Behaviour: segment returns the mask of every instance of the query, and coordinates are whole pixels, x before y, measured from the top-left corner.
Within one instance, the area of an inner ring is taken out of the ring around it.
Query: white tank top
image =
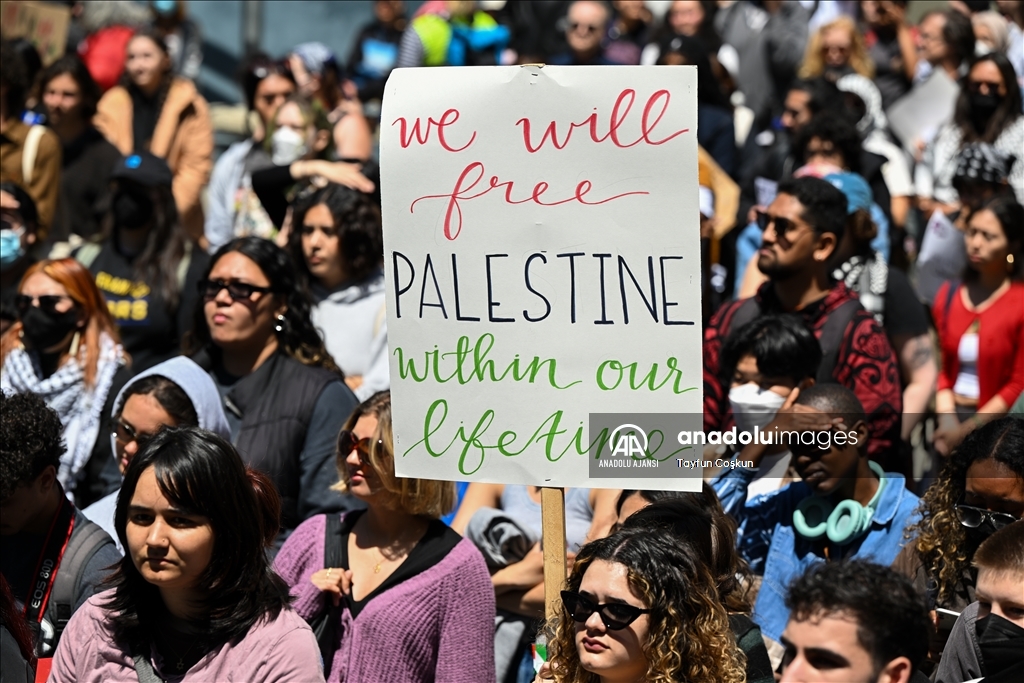
[[[977,367],[979,351],[979,338],[977,333],[970,332],[964,334],[961,338],[958,349],[959,371],[953,387],[954,393],[967,398],[978,399],[980,395],[980,391]]]

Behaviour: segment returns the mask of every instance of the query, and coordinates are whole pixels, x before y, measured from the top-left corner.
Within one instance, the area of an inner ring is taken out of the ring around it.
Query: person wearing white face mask
[[[270,156],[275,166],[254,172],[252,176],[252,187],[276,229],[281,230],[285,223],[290,201],[295,193],[292,191],[298,182],[316,177],[364,192],[374,192],[375,184],[361,173],[361,164],[328,161],[326,157],[331,135],[331,125],[325,114],[302,95],[296,94],[289,97],[278,109],[273,121],[273,131],[270,137]],[[282,246],[287,240],[283,234],[278,241]]]
[[[771,315],[760,317],[746,324],[730,337],[722,352],[723,381],[731,384],[728,397],[738,432],[768,432],[780,409],[791,406],[799,391],[813,385],[822,354],[820,346],[813,334],[798,317],[787,315]],[[788,474],[791,453],[786,446],[777,444],[769,445],[752,442],[738,451],[737,460],[754,462],[758,472],[747,488],[747,499],[776,490],[793,480]]]

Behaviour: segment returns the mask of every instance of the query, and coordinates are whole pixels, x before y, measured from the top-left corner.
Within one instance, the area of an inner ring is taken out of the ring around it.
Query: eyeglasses
[[[43,295],[36,297],[21,294],[17,294],[14,300],[15,307],[20,316],[24,316],[32,306],[36,306],[45,313],[52,314],[57,313],[57,307],[62,300],[71,298],[66,295]]]
[[[367,437],[360,439],[351,430],[343,430],[339,433],[338,440],[338,454],[344,457],[351,453],[353,449],[358,450],[360,457],[369,457],[373,442],[373,438]],[[376,442],[378,446],[383,446],[383,440],[379,439]]]
[[[572,32],[582,29],[585,34],[589,34],[598,31],[601,27],[599,26],[574,22],[569,24],[569,30]]]
[[[628,626],[642,615],[651,613],[652,609],[645,609],[622,603],[597,604],[576,592],[568,591],[561,591],[562,602],[572,619],[579,623],[585,623],[596,611],[600,616],[602,621],[609,630],[621,630]]]
[[[227,289],[228,293],[232,300],[236,301],[243,300],[249,300],[253,293],[259,292],[264,294],[272,292],[272,288],[253,285],[244,282],[206,279],[199,282],[197,286],[198,292],[204,299],[209,300],[216,298],[222,289]]]
[[[118,419],[115,424],[113,434],[117,442],[124,446],[134,441],[141,451],[153,436],[149,434],[138,434],[134,428],[122,419]]]
[[[987,521],[997,530],[1017,521],[1017,518],[1008,513],[994,512],[980,508],[963,504],[956,504],[954,508],[962,526],[969,528],[977,528]]]

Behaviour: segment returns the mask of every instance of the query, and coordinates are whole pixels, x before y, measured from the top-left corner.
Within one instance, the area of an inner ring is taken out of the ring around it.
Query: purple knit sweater
[[[341,643],[334,657],[327,683],[493,683],[495,679],[493,634],[496,609],[493,587],[483,558],[471,542],[463,538],[440,563],[378,595],[368,602],[354,620],[346,607],[342,612]],[[309,581],[313,573],[324,568],[324,543],[326,516],[318,515],[303,522],[289,537],[276,557],[275,569],[290,586],[296,612],[308,620],[325,606],[325,595]]]

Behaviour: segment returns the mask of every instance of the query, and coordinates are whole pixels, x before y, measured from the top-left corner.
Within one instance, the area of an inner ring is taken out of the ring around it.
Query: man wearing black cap
[[[100,237],[79,249],[74,256],[92,272],[120,329],[123,344],[133,359],[133,370],[137,372],[177,355],[182,336],[190,327],[196,296],[196,284],[208,263],[209,255],[192,245],[180,224],[172,192],[172,173],[165,160],[143,151],[118,160],[111,175],[113,183],[111,206]]]
[[[31,254],[31,247],[36,243],[38,220],[36,204],[24,189],[13,183],[5,182],[0,185],[0,334],[4,334],[18,317],[14,302],[19,283],[25,272],[36,261]]]

